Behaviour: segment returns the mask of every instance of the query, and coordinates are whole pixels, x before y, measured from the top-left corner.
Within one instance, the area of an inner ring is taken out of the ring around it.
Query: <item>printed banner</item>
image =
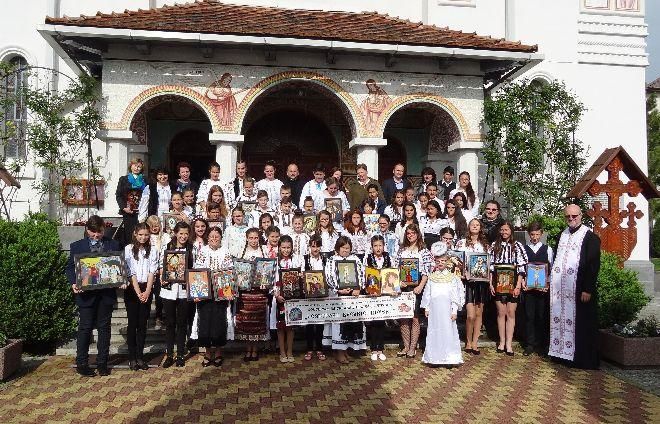
[[[354,297],[349,295],[337,298],[328,298],[289,300],[285,301],[285,318],[287,326],[314,324],[337,323],[379,320],[413,318],[415,295],[411,292],[406,292],[396,297],[386,296],[373,297],[365,296]]]

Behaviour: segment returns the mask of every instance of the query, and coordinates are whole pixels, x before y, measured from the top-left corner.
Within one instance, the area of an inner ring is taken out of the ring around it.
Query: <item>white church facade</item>
[[[564,81],[588,108],[576,137],[589,147],[588,165],[606,148],[622,145],[645,172],[647,168],[645,117],[646,26],[643,0],[439,0],[382,1],[250,0],[181,2],[137,0],[47,0],[8,7],[0,19],[5,30],[0,38],[0,60],[54,68],[69,74],[89,72],[100,80],[103,103],[103,128],[93,144],[95,154],[103,157],[101,172],[107,184],[101,216],[117,216],[114,191],[131,158],[142,157],[150,169],[160,166],[171,168],[180,160],[191,162],[199,177],[212,159],[220,162],[223,179],[231,179],[237,158],[247,158],[250,173],[260,178],[264,160],[299,161],[302,175],[307,176],[316,161],[338,167],[350,174],[357,163],[366,163],[372,176],[389,176],[393,164],[403,160],[409,175],[418,175],[425,165],[434,168],[439,175],[446,165],[471,173],[474,187],[481,194],[487,169],[480,155],[484,133],[483,100],[499,84],[517,78]],[[18,217],[42,207],[30,184],[44,175],[29,162],[30,151],[19,145],[5,151],[6,156],[27,154],[28,165],[21,177],[22,188],[13,200],[12,214]],[[638,222],[639,236],[630,260],[648,270],[648,204],[640,196],[634,200],[646,216]]]

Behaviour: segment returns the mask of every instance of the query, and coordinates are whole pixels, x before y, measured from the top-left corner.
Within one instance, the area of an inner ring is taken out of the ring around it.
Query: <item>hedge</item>
[[[618,266],[620,258],[613,253],[601,252],[601,265],[598,277],[598,286],[599,328],[608,328],[616,324],[625,325],[635,319],[639,311],[649,302],[650,298],[644,294],[644,290],[635,272]]]
[[[43,214],[32,214],[20,222],[0,220],[0,311],[0,332],[5,333],[7,337],[23,339],[28,346],[50,345],[59,340],[72,335],[76,328],[75,304],[70,286],[67,281],[64,271],[68,255],[61,251],[57,230],[57,224],[49,219]]]

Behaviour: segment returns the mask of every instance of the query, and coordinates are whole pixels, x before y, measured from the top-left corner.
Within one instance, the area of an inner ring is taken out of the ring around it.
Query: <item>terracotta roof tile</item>
[[[372,12],[355,13],[236,5],[225,4],[212,0],[199,1],[162,7],[155,9],[131,11],[127,10],[121,13],[104,14],[100,12],[93,16],[46,18],[46,24],[106,28],[184,32],[241,35],[285,37],[364,42],[417,45],[525,52],[537,52],[537,47],[509,41],[427,25]]]

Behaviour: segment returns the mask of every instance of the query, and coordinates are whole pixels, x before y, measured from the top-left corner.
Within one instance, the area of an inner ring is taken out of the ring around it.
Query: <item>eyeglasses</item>
[[[575,219],[579,217],[581,215],[570,215],[569,214],[565,215],[565,218],[568,219]]]

